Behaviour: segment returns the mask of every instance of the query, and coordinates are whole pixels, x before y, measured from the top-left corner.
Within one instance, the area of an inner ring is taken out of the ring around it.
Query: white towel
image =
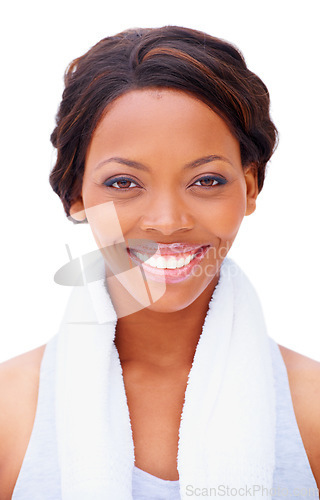
[[[214,497],[245,498],[253,492],[256,499],[271,499],[275,461],[275,395],[270,345],[259,300],[249,280],[231,259],[225,258],[221,268],[219,281],[212,296],[189,376],[181,419],[177,460],[181,499],[196,498],[200,496]],[[63,500],[132,500],[132,474],[134,463],[134,446],[120,360],[114,341],[117,317],[103,280],[74,288],[58,336],[56,399],[57,436]]]

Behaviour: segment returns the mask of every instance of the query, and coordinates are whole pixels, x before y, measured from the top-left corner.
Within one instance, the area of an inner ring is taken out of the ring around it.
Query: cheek
[[[222,241],[232,243],[235,238],[240,227],[245,214],[246,206],[245,198],[242,193],[235,193],[234,196],[228,196],[228,198],[214,207],[214,210],[210,211],[210,217],[207,218],[212,233]]]
[[[116,244],[123,244],[124,240],[123,232],[115,206],[112,201],[107,201],[109,202],[99,203],[86,208],[87,219],[90,225],[92,233],[99,248],[103,248],[112,246]]]

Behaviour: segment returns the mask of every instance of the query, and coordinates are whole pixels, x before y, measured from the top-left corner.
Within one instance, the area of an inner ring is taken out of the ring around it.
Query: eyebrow
[[[139,162],[138,162],[120,157],[112,157],[98,163],[94,170],[96,170],[106,164],[113,162],[119,163],[139,170],[145,171],[149,171],[149,168],[145,165]],[[223,156],[219,155],[207,155],[209,156],[202,157],[186,164],[182,169],[190,169],[215,161],[222,161],[227,163],[233,166],[230,160]]]

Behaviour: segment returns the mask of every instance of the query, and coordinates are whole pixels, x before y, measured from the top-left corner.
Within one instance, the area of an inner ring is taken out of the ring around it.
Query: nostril
[[[194,227],[194,221],[190,214],[182,213],[177,211],[173,213],[163,209],[152,212],[146,208],[145,214],[140,220],[140,228],[146,231],[155,230],[160,232],[165,235],[169,235],[176,232],[180,231],[188,231]]]

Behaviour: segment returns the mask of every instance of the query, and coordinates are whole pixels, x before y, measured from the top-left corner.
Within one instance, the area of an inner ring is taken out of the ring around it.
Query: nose
[[[191,207],[187,205],[184,201],[180,199],[176,192],[170,192],[166,191],[150,197],[150,200],[146,206],[143,214],[140,219],[140,228],[144,231],[157,231],[162,234],[168,236],[176,232],[191,230],[194,226],[194,219],[191,213]]]

